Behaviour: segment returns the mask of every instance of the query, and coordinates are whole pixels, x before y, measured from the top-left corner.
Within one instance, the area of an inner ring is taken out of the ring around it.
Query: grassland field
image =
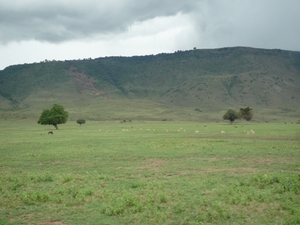
[[[33,121],[22,120],[13,122],[1,120],[0,125],[0,225],[23,224],[53,225],[112,224],[176,224],[181,225],[204,224],[272,224],[293,225],[300,224],[300,125],[293,123],[236,123],[232,125],[225,123],[204,123],[177,121],[133,121],[120,122],[90,121],[80,126],[74,121],[70,121],[55,130],[53,126],[42,126]],[[54,134],[48,134],[51,129]]]

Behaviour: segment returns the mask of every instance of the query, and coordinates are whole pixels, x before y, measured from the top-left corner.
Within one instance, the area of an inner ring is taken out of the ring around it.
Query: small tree
[[[77,123],[81,125],[85,123],[86,121],[83,119],[79,119],[78,118]]]
[[[240,108],[240,111],[239,112],[240,118],[247,120],[245,121],[250,121],[253,117],[253,110],[249,107],[245,107],[247,108]]]
[[[223,119],[225,120],[229,120],[231,124],[235,121],[234,120],[238,119],[239,118],[239,114],[235,111],[231,109],[230,109],[224,114]]]
[[[57,124],[62,124],[67,122],[68,114],[68,112],[64,110],[64,107],[60,105],[56,104],[54,104],[52,108],[43,110],[43,111],[38,121],[37,120],[38,124],[45,125],[53,125],[57,130],[58,128]]]

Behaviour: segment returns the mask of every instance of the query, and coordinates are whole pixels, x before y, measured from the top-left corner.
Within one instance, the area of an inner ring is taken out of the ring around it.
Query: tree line
[[[55,103],[51,109],[45,109],[43,110],[39,119],[37,122],[42,125],[53,125],[57,130],[59,124],[63,124],[67,122],[68,116],[68,112],[66,111],[65,110],[63,106],[56,104]],[[246,121],[250,121],[253,117],[253,112],[252,108],[248,107],[244,108],[240,108],[238,112],[232,109],[230,109],[223,115],[223,119],[225,120],[229,120],[231,124],[237,119],[245,119]],[[78,118],[77,123],[81,125],[87,122],[83,119],[79,119]]]
[[[237,119],[245,119],[246,121],[250,121],[253,117],[253,109],[249,107],[245,107],[247,108],[240,108],[240,110],[238,112],[232,109],[230,109],[223,115],[223,119],[225,120],[229,120],[231,124]]]

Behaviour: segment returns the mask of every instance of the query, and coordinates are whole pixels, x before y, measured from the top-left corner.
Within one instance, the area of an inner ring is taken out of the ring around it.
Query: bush
[[[79,119],[78,118],[77,123],[81,125],[84,124],[85,124],[86,121],[83,119]]]

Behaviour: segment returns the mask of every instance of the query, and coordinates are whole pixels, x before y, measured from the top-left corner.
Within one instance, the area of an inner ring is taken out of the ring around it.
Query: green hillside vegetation
[[[125,118],[130,119],[171,119],[194,120],[202,119],[215,120],[220,119],[228,107],[237,108],[249,106],[254,109],[256,120],[265,120],[269,117],[294,117],[299,113],[300,93],[300,52],[258,49],[241,47],[232,48],[180,51],[170,54],[164,54],[128,57],[109,57],[93,59],[63,61],[47,61],[39,63],[10,66],[0,72],[0,112],[3,118],[35,118],[43,108],[47,108],[56,103],[63,105],[73,119],[84,116],[97,120]],[[271,116],[266,111],[271,110]]]

